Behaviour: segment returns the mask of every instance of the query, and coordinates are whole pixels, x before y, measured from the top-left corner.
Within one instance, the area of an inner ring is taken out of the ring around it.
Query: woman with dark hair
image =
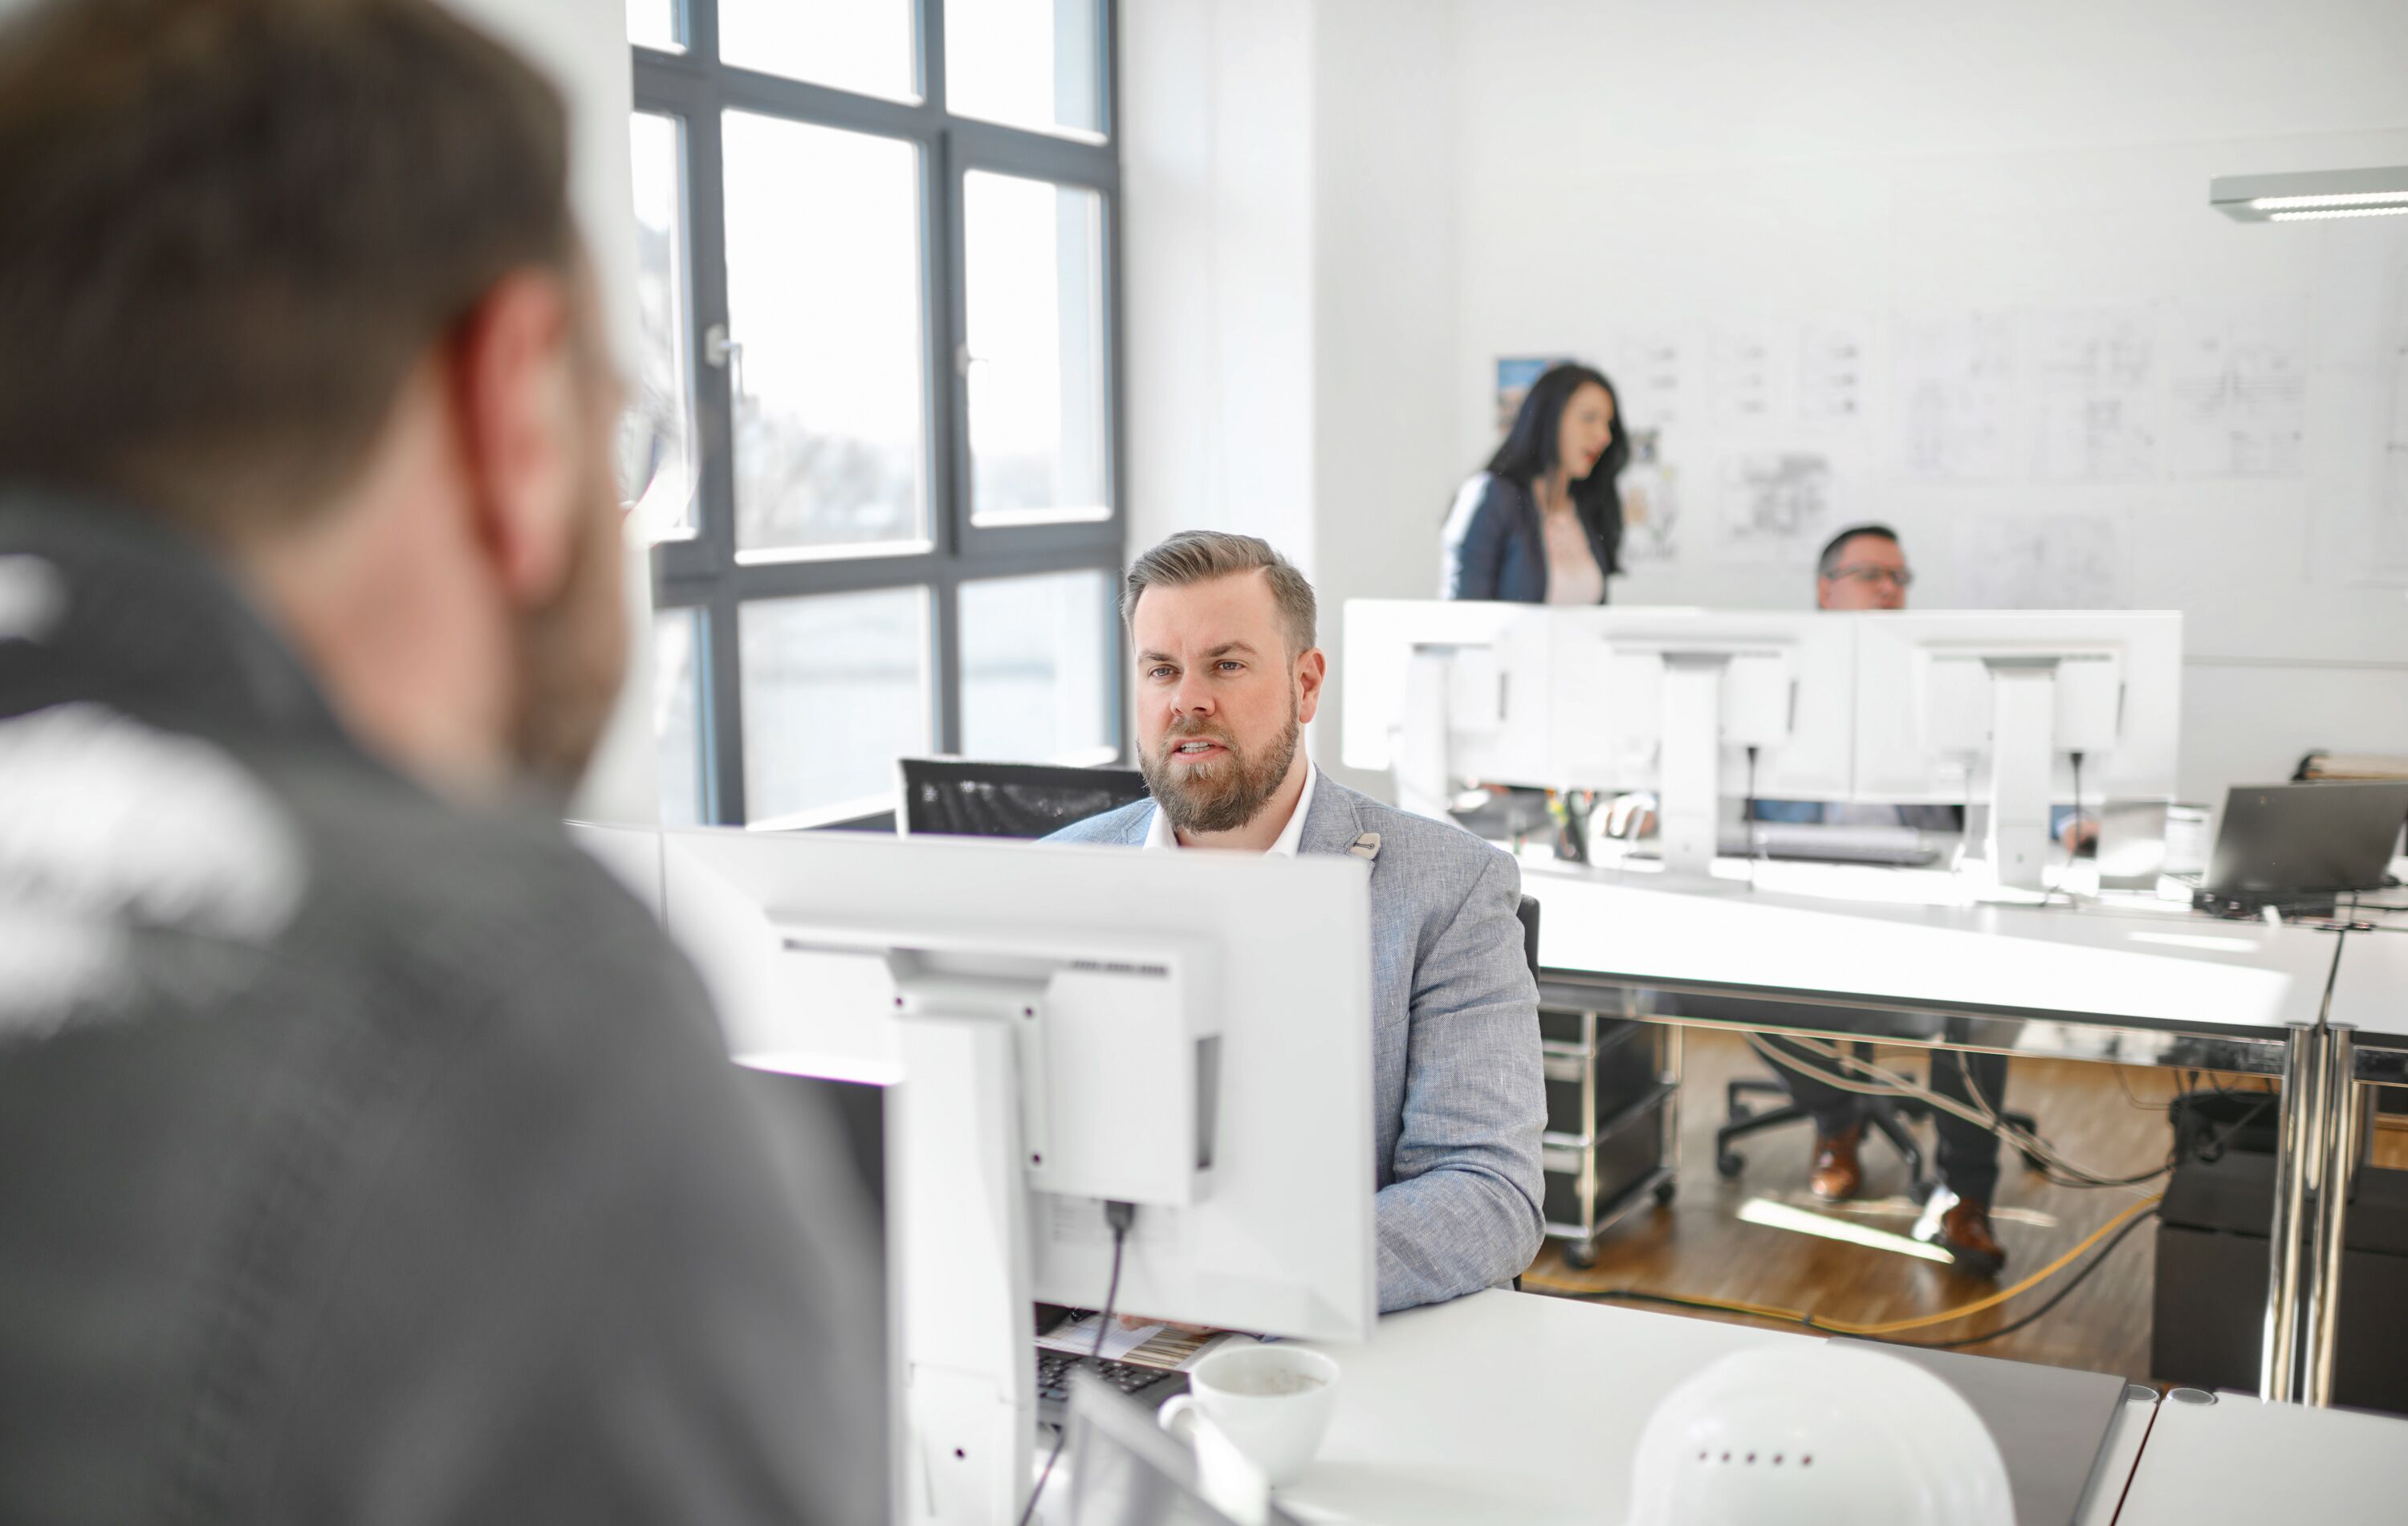
[[[1567,362],[1549,368],[1531,385],[1510,431],[1484,471],[1475,475],[1459,490],[1444,528],[1441,596],[1450,598],[1570,605],[1605,602],[1608,577],[1618,570],[1623,519],[1616,481],[1630,453],[1612,384],[1595,368]]]

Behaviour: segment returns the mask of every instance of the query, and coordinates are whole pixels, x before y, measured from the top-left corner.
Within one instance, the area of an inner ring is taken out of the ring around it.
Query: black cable
[[[1113,1317],[1125,1238],[1136,1213],[1135,1203],[1109,1200],[1105,1204],[1105,1216],[1113,1234],[1112,1260],[1106,1300],[1096,1320],[1094,1359],[1100,1363],[1105,1342]],[[1019,1526],[1028,1526],[1042,1492],[1068,1440],[1068,1424],[1057,1429],[1056,1439],[1019,1519]]]
[[[1750,743],[1745,749],[1747,769],[1746,790],[1743,799],[1743,828],[1748,845],[1750,888],[1754,886],[1757,862],[1761,856],[1761,848],[1753,830],[1756,820],[1754,813],[1756,805],[1756,769],[1758,758],[1758,745]]]

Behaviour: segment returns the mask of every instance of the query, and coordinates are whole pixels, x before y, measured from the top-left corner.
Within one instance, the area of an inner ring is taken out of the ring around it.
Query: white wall
[[[623,0],[451,0],[463,14],[492,29],[548,73],[567,100],[572,121],[572,197],[595,265],[601,290],[617,297],[605,303],[614,350],[628,375],[634,371],[636,262],[629,118],[632,108],[632,71]],[[652,824],[659,819],[657,757],[652,723],[652,610],[648,554],[642,543],[629,541],[623,561],[630,637],[627,674],[601,747],[571,810],[581,819]]]
[[[1711,543],[1725,455],[1743,445],[1805,445],[1833,461],[1840,519],[1887,518],[1906,535],[1924,608],[1974,602],[1986,535],[2014,521],[2069,514],[2105,524],[2123,604],[2187,613],[2184,793],[2202,797],[2239,778],[2280,778],[2310,745],[2408,753],[2408,602],[2369,528],[2383,472],[2382,346],[2408,259],[2408,231],[2389,224],[2234,225],[2204,207],[2210,175],[2408,161],[2408,7],[2383,0],[2328,0],[2274,7],[2231,0],[2052,0],[1988,10],[1895,3],[1809,7],[1770,0],[1601,6],[1516,1],[1462,6],[1456,51],[1457,320],[1451,422],[1458,473],[1492,447],[1493,359],[1565,352],[1612,361],[1632,330],[1677,335],[1688,357],[1690,428],[1667,432],[1682,478],[1684,536],[1676,559],[1617,582],[1616,600],[1780,607],[1811,599],[1811,544],[1785,545],[1751,561]],[[1877,377],[1899,315],[2109,308],[2157,315],[2237,303],[2293,313],[2311,358],[2304,471],[2283,479],[2052,482],[2022,470],[1985,482],[1922,482],[1899,469],[1893,399],[1875,387],[1866,423],[1852,431],[1715,425],[1712,353],[1727,337],[1783,332],[1834,314],[1866,330]],[[1426,580],[1398,576],[1384,592],[1417,596]]]
[[[1452,464],[1454,5],[1448,0],[1143,0],[1122,8],[1124,258],[1127,291],[1129,544],[1135,554],[1179,528],[1210,527],[1260,535],[1311,576],[1323,604],[1322,639],[1336,659],[1342,600],[1388,593],[1399,579],[1421,592],[1433,578],[1429,557]],[[1310,743],[1324,767],[1369,788],[1335,762],[1339,695],[1332,689]]]
[[[1313,438],[1312,8],[1278,0],[1141,0],[1122,7],[1121,69],[1128,541],[1132,555],[1180,529],[1212,528],[1261,535],[1311,572],[1316,561],[1311,517]]]

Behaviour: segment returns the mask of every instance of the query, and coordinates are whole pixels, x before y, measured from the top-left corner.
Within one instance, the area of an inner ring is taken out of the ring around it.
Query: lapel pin
[[[1376,859],[1383,841],[1379,832],[1365,832],[1358,836],[1346,851],[1350,855],[1368,861]]]

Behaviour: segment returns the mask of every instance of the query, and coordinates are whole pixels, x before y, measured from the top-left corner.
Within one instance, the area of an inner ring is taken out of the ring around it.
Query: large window
[[[808,825],[875,813],[892,804],[896,756],[929,753],[1091,763],[1120,756],[1120,664],[1113,597],[1123,548],[1117,422],[1117,156],[1112,138],[1111,0],[625,0],[638,109],[631,124],[642,354],[621,448],[622,471],[654,544],[655,706],[666,821]]]

